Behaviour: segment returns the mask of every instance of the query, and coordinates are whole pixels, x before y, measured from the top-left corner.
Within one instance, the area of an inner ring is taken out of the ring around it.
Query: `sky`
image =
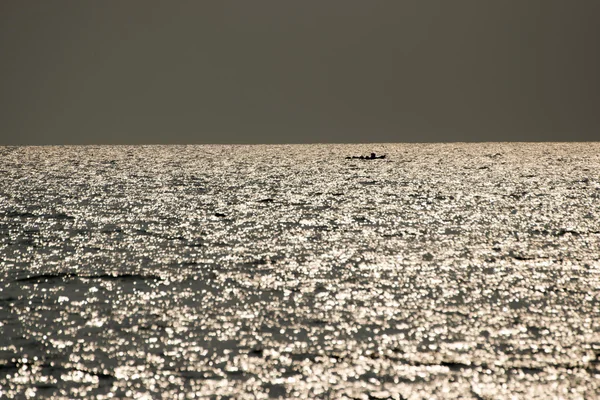
[[[304,1],[248,0],[102,0],[3,0],[0,4],[0,145],[102,144],[303,143],[431,142],[480,141],[600,141],[600,0],[310,0]]]

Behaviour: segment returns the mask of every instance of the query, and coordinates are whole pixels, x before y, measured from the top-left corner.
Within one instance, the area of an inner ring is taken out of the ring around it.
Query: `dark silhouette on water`
[[[370,156],[349,156],[345,158],[347,159],[351,159],[370,160],[381,159],[385,159],[386,155],[377,156],[376,153],[371,153]]]

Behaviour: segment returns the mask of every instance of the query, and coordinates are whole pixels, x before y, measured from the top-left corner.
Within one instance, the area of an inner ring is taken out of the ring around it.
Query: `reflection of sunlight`
[[[361,163],[343,158],[348,154],[369,154],[369,146],[339,145],[306,147],[141,147],[53,148],[29,149],[27,158],[9,155],[4,167],[16,178],[0,181],[0,192],[11,195],[0,206],[0,397],[113,398],[367,398],[450,398],[471,397],[508,398],[516,392],[538,399],[568,392],[585,399],[597,393],[600,317],[596,293],[600,286],[596,220],[585,215],[600,213],[594,202],[599,184],[589,171],[600,168],[599,145],[458,144],[454,145],[385,145],[386,159]],[[41,159],[47,164],[42,171],[35,166]]]

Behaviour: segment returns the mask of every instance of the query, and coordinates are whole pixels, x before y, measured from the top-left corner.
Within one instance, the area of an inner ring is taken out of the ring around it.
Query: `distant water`
[[[419,399],[423,398],[522,399],[546,398],[589,399],[600,394],[600,143],[550,144],[313,145],[261,146],[38,147],[0,148],[0,398],[254,398]],[[346,156],[372,153],[387,154],[386,160],[345,160]]]

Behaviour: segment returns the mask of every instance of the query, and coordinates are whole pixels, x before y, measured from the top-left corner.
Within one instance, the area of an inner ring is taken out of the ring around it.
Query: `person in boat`
[[[362,156],[364,155],[358,156],[349,156],[345,158],[347,159],[355,159],[366,160],[383,159],[387,156],[385,155],[377,156],[376,153],[372,153],[368,156]]]

